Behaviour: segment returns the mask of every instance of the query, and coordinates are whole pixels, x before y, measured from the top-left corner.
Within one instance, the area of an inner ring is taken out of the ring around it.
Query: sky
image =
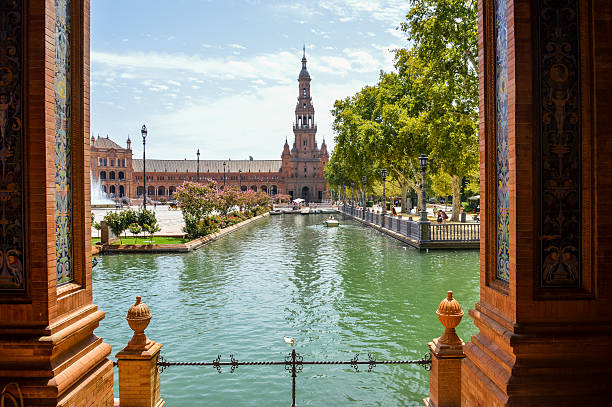
[[[334,101],[353,95],[364,86],[376,84],[380,71],[393,70],[393,50],[407,45],[404,34],[397,29],[408,10],[408,0],[115,0],[91,0],[91,131],[94,136],[107,136],[123,146],[130,135],[135,158],[142,155],[141,125],[147,125],[147,157],[161,159],[195,159],[198,148],[203,159],[280,159],[285,138],[292,144],[294,138],[292,130],[303,44],[306,48],[319,146],[324,137],[329,149],[333,148],[332,109]]]

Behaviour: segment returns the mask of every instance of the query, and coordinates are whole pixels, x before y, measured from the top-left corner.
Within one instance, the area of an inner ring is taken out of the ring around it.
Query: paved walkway
[[[184,234],[183,230],[184,224],[182,213],[180,210],[169,210],[167,205],[159,205],[155,208],[149,205],[148,204],[147,209],[154,210],[161,229],[162,230],[155,235],[180,236]],[[100,222],[108,212],[115,211],[115,209],[107,208],[95,208],[91,210],[95,217],[95,221]],[[99,237],[99,232],[92,227],[92,237]],[[137,211],[138,207],[131,207]]]

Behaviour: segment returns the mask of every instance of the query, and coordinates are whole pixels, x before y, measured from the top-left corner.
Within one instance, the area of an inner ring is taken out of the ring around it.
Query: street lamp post
[[[241,175],[242,171],[243,170],[239,169],[239,187],[241,192],[242,190],[241,179]]]
[[[419,161],[421,169],[421,176],[422,180],[421,187],[421,198],[420,221],[424,222],[428,221],[427,217],[426,202],[426,172],[428,160],[428,156],[424,154],[419,156]]]
[[[147,195],[146,184],[146,153],[145,155],[146,145],[147,129],[145,125],[143,125],[141,129],[141,131],[143,142],[143,183],[144,187],[143,194],[143,208],[146,209],[146,199]]]
[[[352,215],[354,212],[354,208],[355,204],[354,199],[354,181],[351,181],[351,185],[352,199],[352,203],[351,207],[352,209]]]
[[[364,176],[362,176],[362,193],[363,197],[362,204],[362,217],[365,221],[366,202],[366,184],[367,178],[364,174]]]
[[[226,162],[224,162],[223,165],[223,186],[225,190],[226,178]]]
[[[343,184],[342,197],[343,207],[346,212],[346,186],[344,182]]]
[[[387,170],[383,168],[381,171],[382,184],[383,188],[382,193],[382,206],[383,204],[382,213],[382,225],[384,228],[385,224],[386,206],[386,200],[385,185],[387,173]]]
[[[197,171],[196,182],[199,183],[200,179],[199,175],[200,165],[199,167],[200,152],[198,148],[196,155],[197,153]]]

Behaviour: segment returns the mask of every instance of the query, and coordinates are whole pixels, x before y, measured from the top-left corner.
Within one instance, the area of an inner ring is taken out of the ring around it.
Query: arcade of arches
[[[433,369],[429,405],[437,407],[441,391],[457,391],[457,402],[444,405],[543,406],[607,405],[612,398],[612,267],[612,81],[612,7],[609,0],[479,0],[479,55],[482,213],[480,301],[468,312],[480,331],[463,346],[465,357],[452,372]],[[110,346],[93,333],[105,316],[92,301],[90,214],[90,170],[106,171],[106,180],[132,180],[132,184],[106,183],[106,187],[136,193],[138,169],[130,155],[116,150],[113,165],[92,166],[89,121],[89,0],[7,0],[0,2],[0,93],[1,193],[0,276],[0,389],[20,388],[27,406],[113,406],[113,371]],[[312,182],[321,179],[323,147],[316,149],[314,115],[310,97],[310,81],[304,57],[294,129],[295,141],[292,150],[286,142],[281,162],[260,173],[282,177],[278,183],[244,179],[243,188],[276,188],[311,197],[325,187]],[[168,194],[176,184],[152,180],[153,192]],[[240,164],[241,172],[226,172],[238,186],[248,170]],[[210,162],[210,173],[217,177],[224,172],[218,162]],[[179,174],[178,166],[167,172],[163,166],[150,176]],[[159,400],[159,390],[147,398],[149,407]],[[444,358],[444,352],[434,354],[434,367]],[[460,380],[441,383],[454,374]]]

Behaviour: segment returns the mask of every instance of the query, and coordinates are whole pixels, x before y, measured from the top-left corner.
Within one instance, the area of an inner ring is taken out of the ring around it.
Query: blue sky
[[[193,159],[199,147],[202,159],[249,159],[280,159],[285,137],[292,143],[293,135],[291,128],[298,89],[297,83],[303,42],[306,47],[319,144],[324,137],[329,146],[333,147],[332,118],[329,112],[335,100],[351,95],[366,85],[376,83],[380,70],[392,70],[392,50],[406,45],[405,35],[396,29],[408,11],[408,0],[323,0],[319,1],[249,0],[91,0],[91,130],[94,135],[107,136],[124,145],[129,133],[135,155],[142,155],[141,124],[148,126],[147,156],[152,158]]]

